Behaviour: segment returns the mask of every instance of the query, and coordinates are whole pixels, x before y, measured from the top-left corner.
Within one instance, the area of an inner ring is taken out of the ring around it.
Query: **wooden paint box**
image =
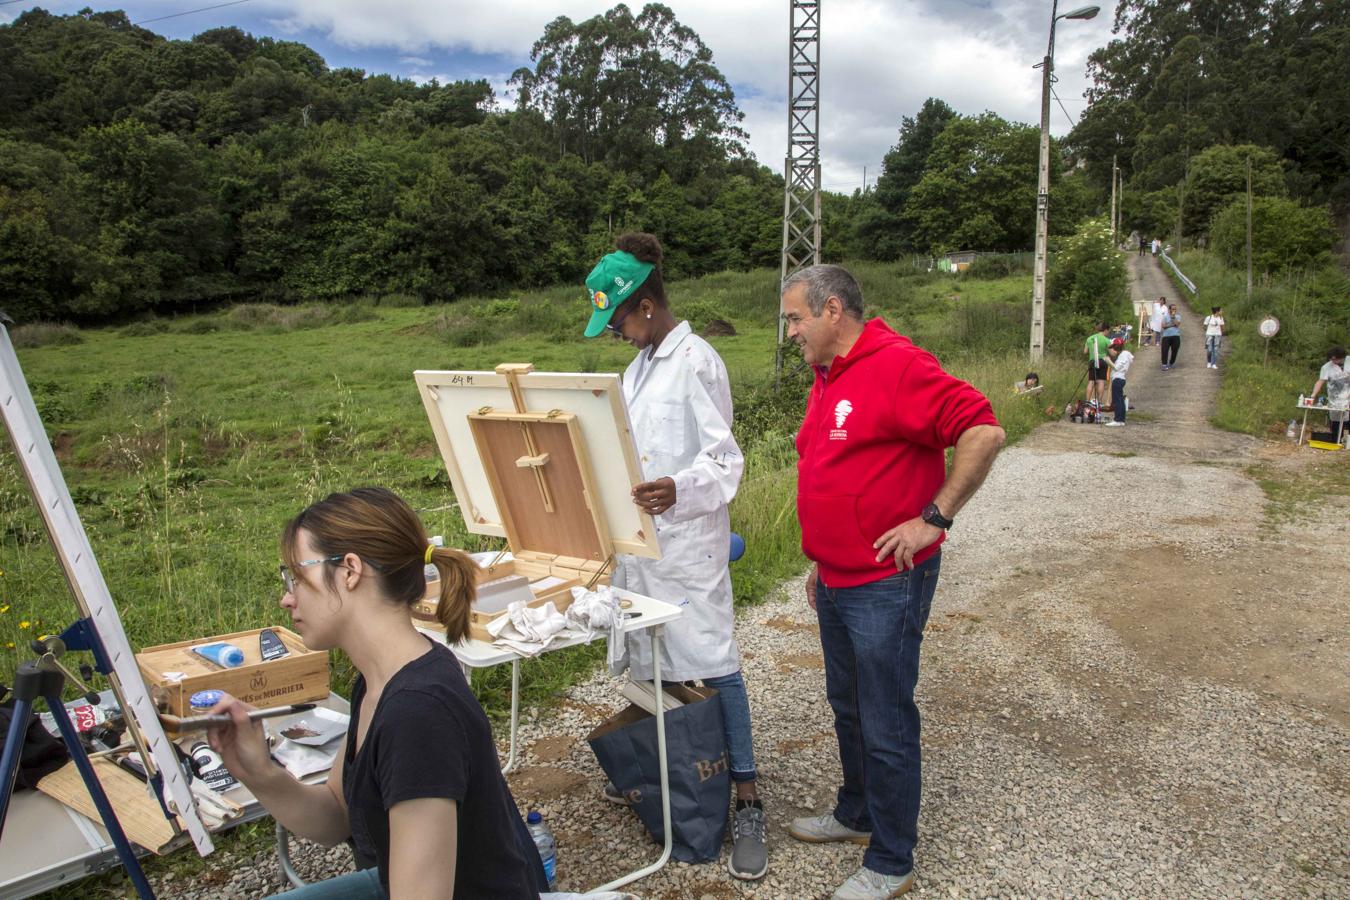
[[[479,584],[515,574],[529,578],[536,608],[552,600],[560,612],[570,607],[572,587],[607,584],[618,553],[660,558],[653,520],[632,503],[631,490],[642,479],[617,376],[534,373],[528,364],[504,364],[492,372],[416,372],[418,386],[469,532],[505,537],[513,558],[482,569]],[[491,642],[487,624],[502,613],[471,612],[470,637]],[[440,629],[425,617],[434,613],[435,599],[419,604],[416,625]]]
[[[271,627],[289,650],[289,655],[268,661],[262,661],[259,642],[261,628],[220,636],[151,647],[136,654],[136,660],[145,681],[155,696],[168,696],[168,705],[164,712],[181,717],[191,716],[189,700],[198,691],[212,689],[225,691],[246,703],[262,708],[325,700],[330,695],[328,653],[309,650],[297,634],[281,627]],[[243,665],[231,668],[218,667],[192,651],[191,647],[225,641],[239,647],[246,657]],[[173,681],[165,677],[166,672],[185,672],[181,680]]]

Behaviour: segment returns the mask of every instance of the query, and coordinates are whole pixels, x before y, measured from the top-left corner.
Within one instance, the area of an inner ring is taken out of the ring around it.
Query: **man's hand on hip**
[[[884,533],[874,544],[874,549],[878,549],[876,560],[879,564],[888,556],[894,554],[897,569],[903,571],[912,568],[915,555],[938,540],[942,533],[941,529],[924,521],[921,517],[915,517]]]

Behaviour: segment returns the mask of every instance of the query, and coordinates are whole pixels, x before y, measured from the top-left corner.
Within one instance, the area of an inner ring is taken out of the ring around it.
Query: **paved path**
[[[1203,313],[1189,307],[1187,293],[1170,282],[1160,261],[1151,256],[1128,256],[1132,299],[1151,302],[1161,295],[1178,304],[1182,320],[1182,340],[1177,367],[1165,372],[1160,369],[1160,348],[1131,346],[1136,358],[1127,383],[1130,401],[1139,414],[1122,429],[1077,425],[1065,419],[1039,428],[1021,446],[1039,449],[1133,452],[1174,459],[1205,459],[1230,463],[1246,463],[1264,443],[1248,436],[1218,431],[1209,426],[1221,381],[1221,370],[1209,370],[1205,364]]]

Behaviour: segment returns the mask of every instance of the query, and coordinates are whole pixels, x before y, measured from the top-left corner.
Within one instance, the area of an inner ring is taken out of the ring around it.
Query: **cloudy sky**
[[[895,143],[902,115],[914,115],[928,96],[940,97],[962,114],[991,110],[1009,119],[1033,123],[1039,120],[1040,74],[1031,66],[1045,55],[1051,0],[822,0],[821,142],[824,187],[847,192],[876,179],[884,153]],[[488,79],[504,100],[512,70],[529,62],[529,49],[549,21],[560,15],[582,20],[614,6],[611,0],[252,0],[131,0],[120,5],[134,22],[171,38],[186,38],[210,28],[233,25],[255,34],[300,41],[320,51],[330,66],[348,66],[417,79]],[[681,22],[693,28],[714,52],[714,61],[734,87],[755,158],[780,171],[785,150],[789,0],[665,0]],[[1110,40],[1114,3],[1104,2],[1093,21],[1059,21],[1056,42],[1056,91],[1064,107],[1052,102],[1051,132],[1065,134],[1084,107],[1085,65],[1089,52]],[[56,13],[72,13],[83,7],[119,8],[89,0],[36,3],[11,1],[0,6],[0,23],[9,22],[23,10],[37,5]],[[1063,0],[1061,12],[1080,6],[1079,0]]]

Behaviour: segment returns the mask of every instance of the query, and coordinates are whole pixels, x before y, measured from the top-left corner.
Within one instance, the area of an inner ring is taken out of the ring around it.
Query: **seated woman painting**
[[[450,650],[417,632],[408,611],[426,593],[425,565],[434,564],[441,574],[441,595],[437,614],[452,644],[467,633],[476,568],[460,551],[430,547],[421,522],[403,499],[383,488],[365,488],[331,495],[302,511],[286,526],[281,541],[282,606],[291,616],[293,627],[311,649],[343,649],[358,670],[345,749],[338,757],[326,784],[303,785],[271,759],[261,724],[247,719],[247,705],[227,696],[213,711],[230,715],[234,724],[211,730],[209,738],[232,774],[246,785],[280,824],[296,834],[326,845],[352,840],[359,871],[289,892],[290,898],[536,898],[544,887],[542,865],[501,774],[488,720]]]

